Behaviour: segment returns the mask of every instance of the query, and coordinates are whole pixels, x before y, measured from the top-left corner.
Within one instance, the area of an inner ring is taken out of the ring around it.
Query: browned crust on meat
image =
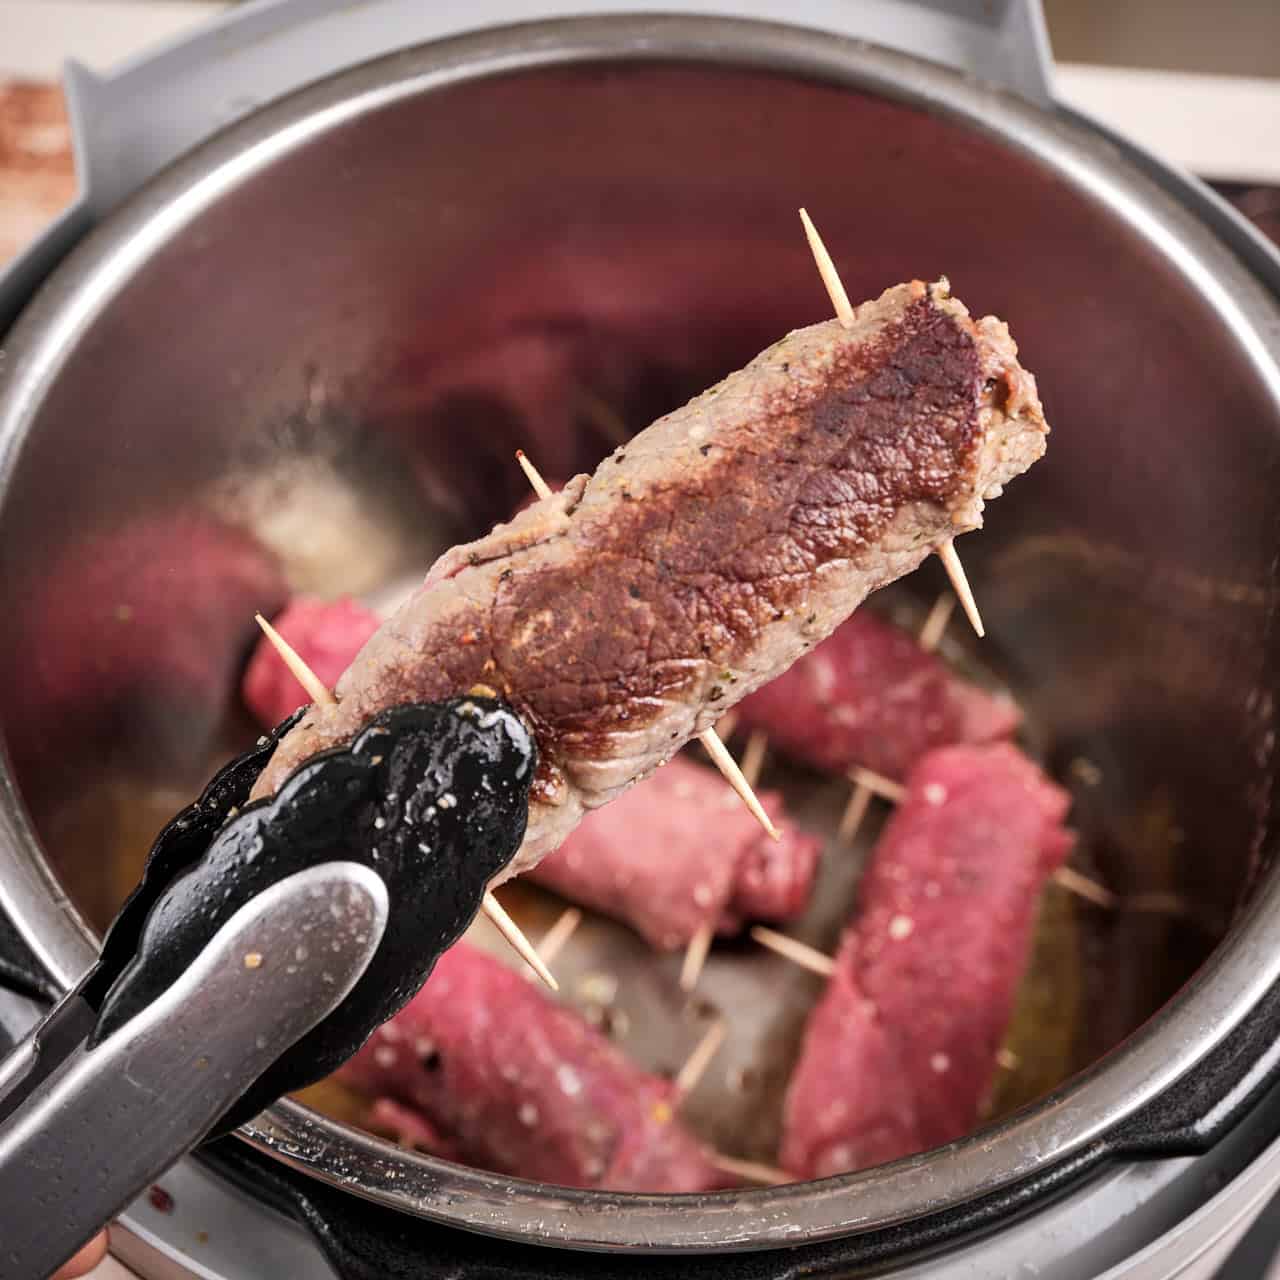
[[[280,748],[258,789],[269,790],[307,754],[343,741],[376,710],[402,702],[435,699],[487,683],[512,701],[535,729],[543,761],[534,807],[563,805],[573,791],[589,807],[654,768],[654,735],[673,751],[702,726],[824,637],[874,588],[914,567],[939,541],[980,523],[981,502],[1043,451],[1044,424],[1034,390],[1000,321],[973,322],[944,286],[913,282],[861,307],[851,330],[833,321],[791,334],[734,375],[615,451],[598,469],[479,541],[450,553],[433,569],[429,583],[365,649],[339,685],[340,707],[313,710]]]

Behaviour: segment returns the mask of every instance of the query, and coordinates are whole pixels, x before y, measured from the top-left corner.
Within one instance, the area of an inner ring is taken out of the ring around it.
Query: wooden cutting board
[[[75,196],[76,186],[69,128],[60,87],[50,83],[0,82],[0,268],[27,245]]]

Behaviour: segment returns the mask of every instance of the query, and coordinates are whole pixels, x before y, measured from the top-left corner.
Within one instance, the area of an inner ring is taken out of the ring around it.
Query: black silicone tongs
[[[438,958],[471,924],[490,880],[508,863],[523,840],[537,751],[523,723],[497,700],[472,697],[394,707],[371,720],[348,747],[323,752],[302,763],[271,797],[250,802],[253,786],[295,716],[217,774],[200,798],[165,827],[152,848],[140,883],[107,931],[99,962],[0,1066],[0,1280],[45,1274],[60,1263],[164,1169],[205,1137],[226,1133],[280,1097],[333,1072],[422,986]]]

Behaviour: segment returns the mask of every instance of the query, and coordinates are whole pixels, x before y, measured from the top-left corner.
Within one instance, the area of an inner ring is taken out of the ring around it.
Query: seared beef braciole
[[[808,904],[817,868],[821,842],[786,822],[781,795],[762,791],[759,799],[782,833],[774,842],[718,774],[679,755],[659,771],[609,805],[588,815],[559,848],[530,870],[527,877],[573,901],[627,922],[659,950],[681,949],[707,924],[728,935],[754,920],[785,921],[800,915]],[[272,624],[320,679],[330,681],[347,668],[380,623],[376,614],[348,598],[327,602],[296,596]],[[299,684],[269,639],[260,639],[242,684],[243,701],[268,731],[302,704]]]
[[[476,542],[451,550],[435,564],[420,590],[372,637],[337,684],[338,705],[312,708],[281,743],[254,793],[267,794],[314,752],[347,741],[375,712],[398,703],[433,700],[486,685],[515,706],[535,733],[541,755],[524,844],[500,879],[527,869],[560,843],[581,817],[664,763],[680,746],[831,633],[874,590],[911,571],[943,542],[980,525],[983,503],[1043,454],[1047,431],[1033,378],[1020,367],[1006,325],[990,317],[975,322],[945,283],[916,282],[896,287],[859,308],[850,328],[831,321],[790,334],[740,371],[642,432],[598,467]]]

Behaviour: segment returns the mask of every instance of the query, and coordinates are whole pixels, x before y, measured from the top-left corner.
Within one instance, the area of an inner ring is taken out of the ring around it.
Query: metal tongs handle
[[[229,919],[182,978],[93,1050],[84,1045],[95,1015],[79,995],[68,996],[0,1068],[0,1140],[0,1280],[25,1280],[49,1274],[164,1171],[205,1136],[228,1108],[282,1053],[333,1012],[364,972],[382,939],[390,905],[384,883],[373,871],[352,862],[330,862],[295,874],[264,890]]]

